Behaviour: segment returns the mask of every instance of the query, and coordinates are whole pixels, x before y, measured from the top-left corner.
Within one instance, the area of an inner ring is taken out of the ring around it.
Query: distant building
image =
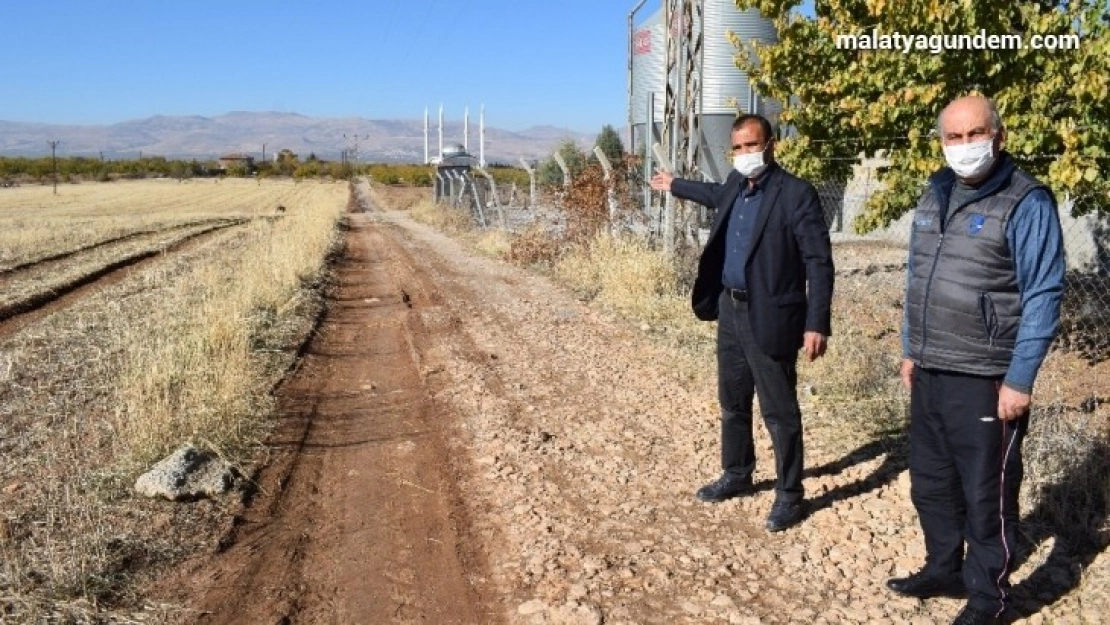
[[[437,173],[434,184],[435,199],[438,201],[444,198],[449,198],[453,196],[456,188],[455,181],[459,181],[460,185],[459,190],[465,189],[465,183],[476,160],[472,155],[468,154],[463,146],[458,144],[445,144],[442,149],[442,155],[438,158],[433,158],[432,162],[436,167]]]
[[[238,167],[244,168],[249,172],[254,170],[254,157],[246,154],[237,153],[220,156],[218,160],[220,169],[225,171],[231,168]]]

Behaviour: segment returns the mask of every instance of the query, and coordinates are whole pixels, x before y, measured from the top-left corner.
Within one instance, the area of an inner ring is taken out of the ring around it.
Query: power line
[[[384,59],[383,52],[391,49],[390,40],[390,36],[392,32],[392,26],[400,0],[394,0],[390,10],[389,15],[385,22],[385,27],[382,31],[383,35],[374,47],[374,57],[369,66],[373,68]]]
[[[394,69],[396,72],[405,69],[405,65],[412,50],[414,45],[419,45],[421,42],[421,36],[414,36],[409,38],[408,46],[405,48],[405,52]],[[437,0],[431,0],[427,6],[426,10],[423,17],[418,23],[418,27],[425,27],[428,23],[428,19],[431,14],[433,9],[437,3]],[[432,57],[436,56],[433,52]]]

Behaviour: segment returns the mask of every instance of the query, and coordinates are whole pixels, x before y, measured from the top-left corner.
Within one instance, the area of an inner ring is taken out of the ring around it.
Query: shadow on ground
[[[1018,570],[1035,552],[1040,545],[1053,541],[1049,553],[1033,572],[1014,585],[1012,591],[1016,614],[1029,617],[1066,596],[1080,585],[1084,571],[1110,544],[1110,485],[1110,444],[1099,438],[1094,438],[1069,461],[1056,479],[1040,487],[1035,508],[1022,518],[1019,548],[1013,567]],[[851,467],[884,456],[883,461],[868,475],[862,479],[837,487],[810,500],[810,513],[829,507],[836,502],[867,493],[890,483],[908,466],[908,430],[880,432],[875,439],[846,454],[842,459],[806,470],[807,479],[838,474]]]
[[[1097,439],[1066,466],[1058,479],[1042,487],[1036,499],[1037,506],[1022,519],[1020,543],[1014,569],[1026,562],[1040,544],[1053,540],[1052,547],[1042,563],[1028,576],[1013,586],[1014,607],[1020,615],[1027,617],[1054,603],[1076,588],[1081,582],[1083,572],[1110,543],[1110,534],[1106,530],[1110,492],[1107,482],[1110,477],[1110,447],[1105,440]]]

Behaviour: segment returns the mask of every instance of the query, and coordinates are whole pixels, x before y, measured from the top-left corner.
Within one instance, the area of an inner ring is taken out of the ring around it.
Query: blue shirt
[[[1007,226],[1007,242],[1012,252],[1022,305],[1022,313],[1010,366],[1004,380],[1007,386],[1024,393],[1031,393],[1036,376],[1056,333],[1064,285],[1065,265],[1062,232],[1055,204],[1046,190],[1038,188],[1030,192],[1014,210]],[[902,335],[903,357],[909,357],[907,322],[904,318]]]
[[[722,284],[727,287],[742,290],[747,288],[744,263],[747,256],[754,230],[754,225],[761,206],[763,195],[763,188],[759,181],[751,181],[741,191],[734,202],[729,218],[722,278]]]

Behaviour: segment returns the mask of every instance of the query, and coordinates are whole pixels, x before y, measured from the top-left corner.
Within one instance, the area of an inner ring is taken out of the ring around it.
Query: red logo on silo
[[[643,54],[650,53],[652,49],[652,34],[649,28],[634,33],[634,54]]]

